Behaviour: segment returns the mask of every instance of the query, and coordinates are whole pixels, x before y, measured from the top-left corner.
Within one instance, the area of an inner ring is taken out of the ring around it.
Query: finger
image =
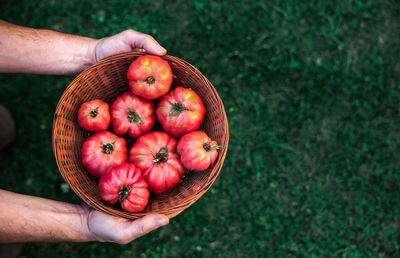
[[[131,224],[127,227],[127,231],[130,232],[130,237],[129,242],[146,234],[162,226],[166,226],[169,222],[169,218],[167,216],[159,214],[152,214],[144,217],[131,222]]]
[[[149,54],[158,55],[165,55],[167,51],[166,50],[166,49],[161,46],[152,36],[138,32],[133,31],[133,32],[128,34],[128,39],[130,46],[131,44],[132,49],[137,48],[141,48],[146,50]]]
[[[146,52],[146,50],[141,48],[135,48],[131,50],[134,50],[132,51],[138,52],[142,52],[142,53]]]

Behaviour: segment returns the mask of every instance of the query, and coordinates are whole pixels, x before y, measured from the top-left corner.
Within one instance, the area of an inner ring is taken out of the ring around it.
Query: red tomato
[[[211,140],[207,135],[207,134],[201,131],[197,131],[184,135],[179,141],[177,147],[177,151],[181,156],[181,160],[186,169],[193,170],[197,170],[201,171],[205,170],[212,165],[215,161],[218,155],[217,149],[221,148],[216,142]]]
[[[143,210],[148,203],[149,195],[146,182],[142,178],[140,169],[129,163],[123,163],[123,164],[113,167],[104,173],[101,177],[99,182],[100,196],[103,200],[112,205],[116,204],[119,200],[121,203],[121,207],[128,212],[139,212]]]
[[[152,100],[160,97],[166,94],[169,90],[173,79],[171,67],[169,66],[168,62],[157,56],[148,55],[144,55],[136,59],[130,66],[128,70],[127,77],[129,82],[129,86],[133,93],[146,99]]]
[[[150,131],[154,125],[156,120],[155,115],[155,110],[152,101],[146,100],[140,97],[133,94],[132,92],[128,91],[118,97],[112,105],[111,108],[112,125],[115,133],[121,136],[127,133],[131,138],[137,138],[141,135]]]
[[[161,99],[157,107],[156,112],[157,117],[165,131],[178,138],[187,133],[198,130],[203,122],[205,113],[205,107],[201,98],[192,90],[188,88],[178,87],[171,91]]]
[[[90,132],[94,132],[103,131],[107,129],[110,123],[110,117],[109,108],[108,104],[101,100],[97,99],[85,103],[81,105],[80,109],[78,111],[78,122],[81,127],[85,130]]]
[[[129,153],[129,161],[142,170],[142,175],[148,185],[149,190],[157,194],[161,194],[172,189],[178,185],[182,176],[184,175],[185,169],[182,164],[177,153],[176,152],[177,140],[171,137],[166,132],[151,132],[140,137],[133,146]]]
[[[119,137],[107,131],[103,131],[95,134],[89,137],[83,144],[81,152],[82,161],[83,165],[88,172],[92,175],[96,177],[100,177],[104,173],[110,168],[117,165],[127,162],[128,157],[128,153],[127,146],[125,139]]]

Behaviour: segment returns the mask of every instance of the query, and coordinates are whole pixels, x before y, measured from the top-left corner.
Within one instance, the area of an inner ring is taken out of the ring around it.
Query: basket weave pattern
[[[168,55],[161,57],[168,61],[171,67],[174,77],[171,89],[178,86],[189,87],[202,97],[206,110],[206,114],[201,130],[205,131],[209,137],[222,146],[217,159],[213,166],[204,172],[195,171],[187,175],[177,187],[170,192],[160,195],[151,195],[145,210],[139,213],[131,213],[123,211],[118,205],[110,206],[100,199],[98,184],[98,180],[90,176],[83,167],[81,160],[81,147],[89,134],[79,127],[77,120],[77,111],[84,102],[95,99],[100,99],[111,105],[116,98],[129,89],[126,75],[130,64],[143,53],[137,52],[131,52],[109,57],[99,62],[82,73],[72,81],[63,94],[56,109],[53,122],[53,150],[60,173],[71,188],[80,198],[93,208],[103,211],[109,214],[131,219],[135,219],[151,213],[159,213],[167,215],[182,211],[199,199],[213,184],[221,169],[227,150],[229,138],[228,123],[223,103],[215,89],[205,76],[190,64],[178,58]]]

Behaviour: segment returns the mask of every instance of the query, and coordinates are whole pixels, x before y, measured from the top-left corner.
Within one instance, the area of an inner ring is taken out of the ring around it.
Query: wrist
[[[90,213],[93,210],[89,207],[86,207],[86,204],[83,203],[82,205],[77,205],[77,213],[80,217],[81,228],[81,232],[82,236],[85,240],[86,241],[95,241],[97,240],[93,234],[90,230],[88,223],[88,220]]]
[[[97,62],[96,53],[96,47],[99,41],[100,40],[96,39],[88,38],[88,42],[87,42],[85,59],[83,69],[82,67],[82,71],[88,68],[93,65]]]

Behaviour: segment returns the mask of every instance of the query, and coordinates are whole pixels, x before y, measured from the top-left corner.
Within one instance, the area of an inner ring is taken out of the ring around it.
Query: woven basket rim
[[[55,114],[53,118],[52,139],[52,145],[58,168],[63,178],[74,192],[86,203],[93,208],[110,214],[133,219],[141,217],[149,213],[128,213],[124,211],[117,211],[111,206],[97,202],[80,190],[76,185],[72,183],[69,176],[63,171],[63,165],[58,158],[58,148],[56,138],[57,122],[60,110],[66,97],[66,93],[74,90],[81,81],[84,80],[86,75],[94,71],[101,66],[114,62],[122,58],[131,58],[147,54],[142,52],[128,52],[108,57],[96,63],[75,77],[67,87],[60,98],[56,108]],[[217,100],[220,105],[225,126],[223,135],[226,146],[219,152],[219,156],[221,156],[213,166],[212,171],[209,176],[206,184],[199,188],[195,196],[189,196],[182,200],[179,205],[177,205],[164,212],[165,215],[169,215],[180,212],[187,208],[205,194],[215,181],[220,172],[226,156],[229,143],[229,126],[225,108],[221,99],[215,88],[203,74],[195,67],[189,63],[177,57],[166,55],[160,57],[168,61],[175,60],[186,65],[190,70],[192,76],[195,76],[206,80],[209,87],[213,92],[213,95]]]

